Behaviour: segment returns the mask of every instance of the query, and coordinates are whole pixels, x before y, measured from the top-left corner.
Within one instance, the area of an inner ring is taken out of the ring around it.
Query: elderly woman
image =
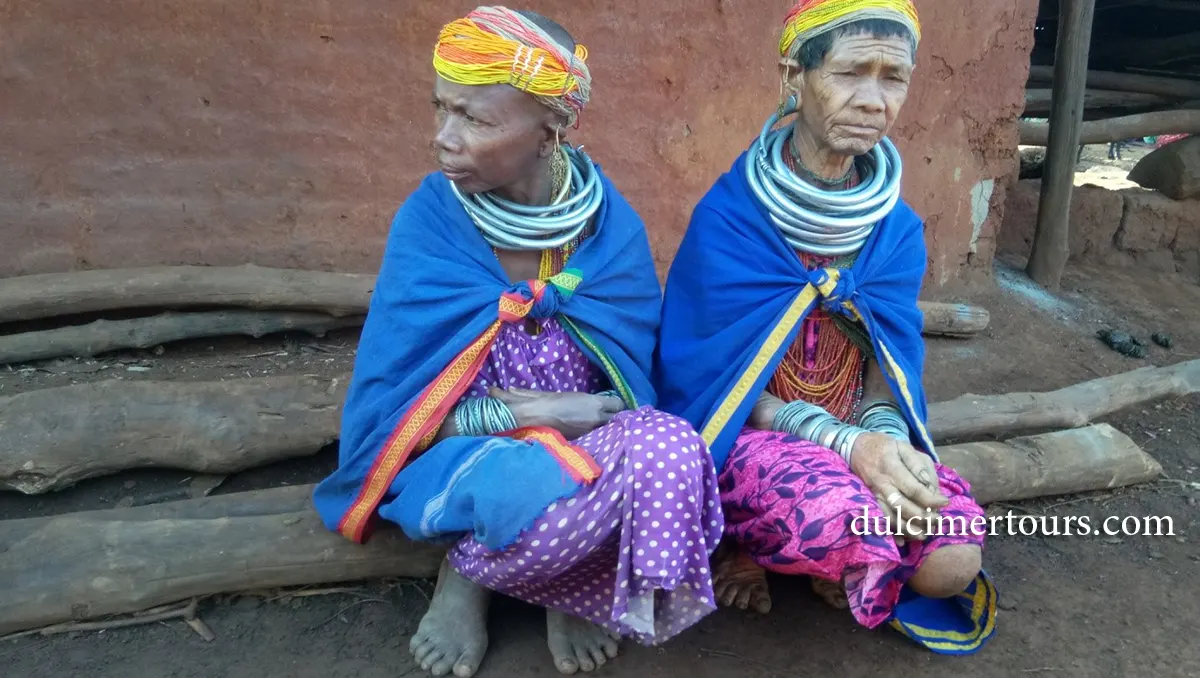
[[[903,106],[913,72],[920,25],[909,0],[804,0],[788,14],[780,45],[783,104],[748,150],[699,203],[668,277],[656,369],[662,406],[697,425],[719,469],[727,538],[715,559],[714,586],[721,604],[769,611],[764,570],[811,577],[816,591],[869,628],[887,622],[934,652],[965,653],[979,649],[994,631],[995,591],[981,569],[982,535],[968,528],[981,512],[961,477],[939,463],[926,426],[926,404],[921,384],[924,354],[917,300],[926,262],[921,221],[899,197],[901,160],[886,134]],[[794,122],[776,129],[778,121],[793,114]]]
[[[432,603],[410,645],[417,662],[435,675],[470,676],[477,670],[487,647],[486,614],[491,590],[547,608],[549,648],[562,673],[591,670],[615,656],[620,635],[660,644],[716,608],[707,565],[723,530],[715,470],[696,431],[681,419],[653,410],[656,397],[649,378],[662,298],[642,221],[595,164],[584,153],[561,142],[563,127],[574,125],[591,92],[585,52],[562,27],[537,14],[482,6],[442,29],[434,54],[437,134],[433,142],[441,172],[427,176],[395,216],[359,348],[343,418],[338,469],[315,490],[315,504],[327,527],[361,543],[380,519],[397,524],[413,539],[446,541],[450,548]]]

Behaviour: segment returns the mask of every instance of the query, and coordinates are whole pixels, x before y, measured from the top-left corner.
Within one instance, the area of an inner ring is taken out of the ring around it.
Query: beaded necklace
[[[804,320],[800,334],[787,351],[767,387],[769,392],[788,402],[802,400],[822,407],[838,419],[849,423],[861,403],[865,362],[862,350],[835,321],[833,315],[816,306]],[[796,251],[807,270],[828,266],[845,267],[851,265],[857,254],[834,257],[824,257]],[[788,167],[805,178],[813,173],[796,171],[802,166],[790,145],[784,153],[784,160]],[[844,190],[858,184],[858,173],[853,166],[850,173],[834,187]]]

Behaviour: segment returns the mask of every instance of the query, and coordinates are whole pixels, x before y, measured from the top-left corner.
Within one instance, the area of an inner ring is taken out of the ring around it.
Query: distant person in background
[[[1156,148],[1160,148],[1166,145],[1182,139],[1187,138],[1190,134],[1168,134],[1164,135],[1159,135],[1155,140],[1154,144]]]
[[[1122,150],[1129,142],[1127,139],[1126,141],[1112,142],[1108,144],[1107,154],[1109,160],[1118,160],[1122,159]],[[1080,162],[1086,145],[1080,145],[1078,148],[1076,162]]]

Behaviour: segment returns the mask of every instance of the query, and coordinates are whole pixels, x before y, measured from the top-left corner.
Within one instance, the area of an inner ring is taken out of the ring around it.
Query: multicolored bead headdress
[[[921,36],[920,25],[916,10],[911,0],[801,0],[787,15],[779,46],[781,56],[796,59],[803,44],[816,37],[852,22],[867,19],[884,19],[899,22],[909,28],[915,41],[919,42]]]
[[[509,84],[536,97],[546,106],[566,117],[569,125],[575,125],[590,96],[591,76],[586,64],[587,48],[578,44],[572,53],[529,19],[507,8],[496,6],[483,6],[442,28],[434,50],[433,65],[440,76],[454,83],[468,85]]]

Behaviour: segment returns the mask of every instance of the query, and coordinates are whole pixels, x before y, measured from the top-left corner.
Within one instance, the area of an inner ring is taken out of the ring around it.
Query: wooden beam
[[[984,308],[967,304],[942,303],[919,301],[918,305],[923,314],[923,334],[939,336],[964,337],[974,335],[986,329],[990,321],[990,313]]]
[[[1069,216],[1075,161],[1079,144],[1084,106],[1085,81],[1095,4],[1095,0],[1060,0],[1059,31],[1056,45],[1055,74],[1056,90],[1049,122],[1050,130],[1035,233],[1026,272],[1035,282],[1050,290],[1058,290],[1069,253]]]
[[[35,494],[64,488],[84,479],[137,468],[170,468],[208,474],[233,473],[283,459],[310,455],[338,438],[341,409],[350,374],[331,379],[289,376],[235,380],[227,382],[110,382],[44,389],[0,399],[0,488]],[[1024,392],[987,396],[969,394],[930,405],[928,427],[937,443],[985,436],[1006,436],[1084,425],[1123,409],[1170,397],[1180,397],[1200,392],[1200,359],[1165,367],[1148,367],[1043,393]]]
[[[312,485],[279,488],[123,509],[75,513],[51,517],[0,521],[0,635],[70,620],[82,620],[133,612],[180,600],[217,593],[385,577],[429,577],[435,575],[445,548],[407,541],[398,529],[381,528],[366,545],[357,545],[326,529],[311,506]]]
[[[1084,382],[1049,392],[1022,392],[985,396],[966,394],[951,400],[930,405],[928,427],[937,442],[967,439],[984,435],[1004,437],[1038,431],[1082,426],[1124,409],[1171,397],[1183,397],[1200,392],[1200,359],[1163,367],[1146,367],[1107,377]]]
[[[1104,90],[1155,95],[1172,99],[1200,99],[1200,81],[1129,73],[1089,70],[1086,77],[1086,87],[1095,90]],[[1038,85],[1050,85],[1053,81],[1053,66],[1031,66],[1029,82]]]
[[[312,486],[296,486],[124,509],[83,512],[50,517],[0,521],[0,635],[63,622],[134,612],[188,598],[223,593],[394,576],[431,577],[436,571],[445,548],[406,540],[398,531],[385,525],[364,545],[357,545],[324,528],[311,505]],[[1108,488],[1155,479],[1162,469],[1120,433],[1104,425],[999,443],[979,443],[943,448],[940,458],[966,478],[980,503]]]
[[[179,340],[237,335],[244,335],[257,338],[278,332],[299,331],[321,337],[331,330],[362,325],[363,316],[337,317],[319,313],[228,310],[224,311],[185,313],[168,313],[150,317],[113,321],[100,319],[89,324],[0,336],[0,364],[15,363],[65,356],[88,357],[112,351],[133,348],[144,349]]]
[[[333,379],[304,376],[279,376],[216,382],[108,381],[37,390],[0,399],[0,488],[35,494],[67,487],[81,480],[136,468],[172,468],[207,474],[227,474],[284,459],[312,455],[336,439],[349,375]]]
[[[32,275],[5,279],[0,288],[0,317],[6,322],[27,321],[83,314],[153,308],[206,308],[229,306],[241,309],[279,309],[254,313],[238,309],[163,315],[119,321],[99,320],[90,324],[0,336],[0,364],[70,355],[87,356],[124,348],[147,348],[166,342],[192,338],[243,334],[255,337],[284,330],[301,330],[319,334],[331,329],[361,325],[368,310],[376,276],[372,275],[253,267],[184,267],[106,270]],[[930,335],[971,333],[970,323],[934,304],[919,303],[935,311],[924,319]],[[986,324],[986,310],[971,308],[972,322]],[[943,324],[953,319],[952,328]]]
[[[1098,109],[1149,109],[1160,108],[1171,104],[1178,100],[1153,94],[1090,89],[1085,91],[1084,109],[1088,111]],[[1026,106],[1022,115],[1029,116],[1044,116],[1050,112],[1053,93],[1052,89],[1026,89]]]
[[[7,278],[0,287],[0,320],[11,322],[124,309],[209,307],[222,306],[270,310],[286,309],[321,312],[336,316],[364,314],[375,279],[374,275],[266,268],[248,265],[235,267],[155,267],[52,273]]]
[[[949,446],[939,450],[940,462],[952,468],[970,483],[973,497],[981,504],[1108,489],[1155,480],[1163,472],[1160,464],[1144,452],[1126,435],[1106,424],[1099,424],[1084,428],[1053,432],[999,442],[978,442]]]
[[[1200,110],[1188,109],[1145,113],[1082,123],[1079,138],[1079,144],[1100,144],[1165,134],[1200,134]],[[1028,120],[1019,120],[1019,144],[1030,146],[1047,146],[1049,139],[1049,125]]]

